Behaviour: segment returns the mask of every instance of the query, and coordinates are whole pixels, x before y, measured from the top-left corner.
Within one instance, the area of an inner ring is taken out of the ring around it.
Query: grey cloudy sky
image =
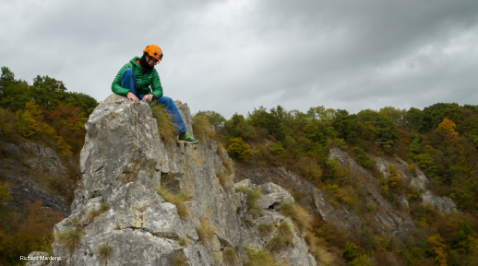
[[[193,112],[200,110],[216,110],[228,118],[235,112],[244,114],[260,106],[271,108],[281,104],[287,110],[297,109],[305,112],[311,107],[322,105],[327,108],[346,109],[352,113],[369,108],[377,110],[385,106],[422,108],[438,102],[454,102],[478,105],[478,0],[348,0],[320,1],[248,0],[218,1],[116,0],[0,0],[0,66],[8,66],[17,77],[31,83],[36,75],[48,75],[64,82],[69,91],[86,93],[101,101],[111,94],[111,83],[118,70],[134,56],[140,56],[145,46],[152,43],[159,44],[165,55],[163,62],[156,67],[160,75],[165,95],[187,102]]]

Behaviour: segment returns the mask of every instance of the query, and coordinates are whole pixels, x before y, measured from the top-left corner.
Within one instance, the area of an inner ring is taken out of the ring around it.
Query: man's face
[[[146,60],[151,67],[153,67],[158,64],[159,61],[155,59],[154,58],[149,56],[150,55],[145,55]]]

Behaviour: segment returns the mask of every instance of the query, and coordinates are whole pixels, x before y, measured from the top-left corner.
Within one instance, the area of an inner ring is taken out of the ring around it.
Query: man
[[[179,141],[193,144],[197,144],[199,141],[194,139],[191,135],[186,132],[187,130],[180,114],[172,99],[168,97],[163,96],[163,92],[158,73],[154,66],[161,62],[163,57],[163,53],[159,46],[153,44],[148,46],[144,49],[142,57],[135,57],[122,67],[116,76],[112,84],[112,91],[117,94],[125,96],[131,101],[136,102],[141,101],[149,103],[156,99],[156,104],[162,104],[167,112],[171,114],[171,121],[177,125],[177,131]]]

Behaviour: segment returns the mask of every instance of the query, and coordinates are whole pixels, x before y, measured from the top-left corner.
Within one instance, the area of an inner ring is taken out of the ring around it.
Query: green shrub
[[[370,266],[374,265],[371,259],[371,258],[364,254],[359,256],[353,260],[347,265],[352,266]]]
[[[418,199],[421,195],[418,188],[415,186],[411,186],[407,188],[406,196],[407,200],[412,201]]]
[[[371,158],[366,155],[364,150],[363,150],[358,147],[356,147],[352,148],[353,153],[354,152],[356,159],[359,163],[361,165],[365,167],[366,168],[370,168],[374,167],[375,163],[375,160]]]
[[[240,160],[247,162],[251,161],[255,156],[257,152],[251,149],[249,145],[242,140],[242,138],[235,138],[228,140],[228,144],[227,151],[231,157]]]
[[[287,155],[284,148],[283,147],[280,143],[273,143],[268,145],[269,149],[270,148],[271,153],[278,157],[285,158],[287,157]]]
[[[350,261],[354,260],[359,255],[358,251],[358,247],[355,243],[351,242],[348,241],[345,245],[344,249],[343,250],[343,257]]]
[[[376,209],[375,205],[371,202],[367,203],[366,207],[369,212],[374,212]]]

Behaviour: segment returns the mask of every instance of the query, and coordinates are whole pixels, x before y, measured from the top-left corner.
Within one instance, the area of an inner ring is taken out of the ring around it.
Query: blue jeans
[[[164,105],[163,106],[169,115],[173,123],[177,125],[176,131],[178,135],[187,131],[183,120],[173,100],[169,97],[162,96],[164,97],[157,98],[155,102],[153,99],[153,103]],[[123,73],[121,83],[121,87],[128,89],[141,100],[142,100],[145,94],[139,94],[136,90],[136,79],[134,73],[131,69],[126,69]]]

